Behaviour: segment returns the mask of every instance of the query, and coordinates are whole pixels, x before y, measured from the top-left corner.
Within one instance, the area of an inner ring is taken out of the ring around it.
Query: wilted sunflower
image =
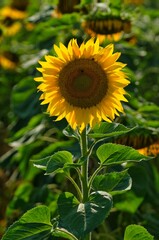
[[[114,140],[115,143],[124,145],[132,147],[139,151],[141,154],[146,155],[152,155],[156,156],[159,155],[159,136],[158,132],[156,133],[150,128],[141,127],[141,126],[137,128],[136,128],[132,131],[124,135],[116,137]]]
[[[104,19],[88,19],[85,21],[84,21],[82,25],[85,31],[92,37],[98,37],[101,44],[105,39],[107,39],[111,41],[118,41],[121,39],[124,32],[126,33],[130,33],[131,27],[131,23],[129,19],[125,20],[121,19],[121,17],[113,17],[109,18],[108,16]]]
[[[141,154],[149,156],[150,155],[156,156],[159,155],[159,141],[156,142],[147,147],[139,149],[138,150]]]
[[[50,56],[45,56],[46,62],[39,62],[43,68],[37,69],[42,73],[42,77],[35,78],[35,81],[42,82],[38,87],[39,90],[43,92],[40,99],[43,100],[41,104],[48,104],[47,112],[49,112],[51,116],[57,116],[57,121],[65,118],[73,129],[79,128],[81,132],[86,126],[88,124],[92,127],[103,120],[110,122],[115,118],[115,115],[119,115],[119,112],[123,112],[123,108],[120,101],[127,101],[124,95],[127,93],[124,89],[129,83],[125,74],[122,70],[125,64],[115,61],[121,56],[119,52],[113,54],[113,44],[110,44],[104,48],[100,48],[98,38],[94,43],[94,39],[91,39],[85,43],[83,42],[79,47],[76,40],[72,39],[69,43],[67,49],[61,42],[59,47],[55,45],[53,46],[58,57]]]

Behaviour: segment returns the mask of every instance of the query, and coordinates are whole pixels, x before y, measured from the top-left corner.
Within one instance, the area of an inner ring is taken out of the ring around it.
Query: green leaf
[[[153,240],[154,238],[143,226],[135,225],[130,225],[126,228],[124,236],[124,240]]]
[[[46,170],[47,163],[48,163],[51,157],[52,156],[50,156],[37,160],[31,160],[31,161],[35,167],[39,168],[43,170]]]
[[[90,132],[89,137],[96,138],[101,138],[112,137],[124,134],[129,132],[135,129],[133,128],[128,128],[121,124],[117,123],[111,123],[103,122],[99,125],[96,125],[93,129],[93,133],[91,133]]]
[[[132,190],[130,191],[128,191],[121,195],[118,195],[114,197],[114,204],[115,208],[121,211],[126,212],[133,214],[135,213],[143,201],[144,200],[144,196],[140,196],[136,195]]]
[[[85,236],[87,234],[97,227],[107,216],[109,213],[112,206],[112,201],[111,196],[107,193],[103,191],[99,191],[97,192],[93,192],[90,196],[87,202],[83,203],[81,203],[77,200],[73,194],[68,192],[64,193],[61,194],[58,200],[58,209],[60,217],[59,226],[60,227],[66,229],[73,234],[79,239],[83,239]]]
[[[6,232],[2,238],[2,240],[12,240],[14,235],[14,239],[19,240],[47,240],[51,234],[51,231],[52,225],[50,221],[50,209],[45,206],[38,206],[26,212],[21,218],[8,228],[7,232]]]
[[[72,158],[73,158],[71,153],[67,151],[60,151],[56,153],[50,158],[50,159],[47,165],[46,173],[52,173],[56,171],[57,172],[61,171],[62,170],[67,167],[68,167],[68,164],[72,164],[73,162]]]
[[[148,160],[152,158],[150,157],[148,157],[141,154],[136,150],[130,147],[118,144],[108,143],[100,146],[97,150],[97,155],[102,165],[109,165],[120,164],[126,162],[135,161],[133,162],[138,162],[144,160]]]
[[[148,104],[150,105],[145,105],[141,106],[138,110],[139,112],[143,112],[147,113],[152,114],[154,113],[159,114],[159,106],[158,106],[154,104]]]
[[[127,170],[120,172],[114,172],[108,173],[104,175],[100,175],[96,176],[93,182],[93,186],[94,190],[100,190],[105,191],[111,194],[112,195],[122,193],[126,191],[131,189],[132,183],[131,177],[130,176],[127,172]]]
[[[45,170],[47,174],[49,174],[55,172],[57,173],[58,172],[62,171],[63,169],[68,167],[69,169],[73,163],[73,157],[71,153],[67,151],[59,151],[57,152],[51,156],[42,159],[36,160],[32,160],[33,164],[38,168]]]

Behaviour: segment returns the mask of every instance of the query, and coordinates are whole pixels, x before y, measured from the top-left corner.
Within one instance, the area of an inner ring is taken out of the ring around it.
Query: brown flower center
[[[95,62],[93,58],[91,59],[76,59],[70,62],[60,71],[59,78],[59,84],[60,90],[62,95],[69,104],[77,107],[84,108],[89,108],[98,104],[103,98],[106,94],[107,93],[108,85],[107,77],[104,70],[102,68],[97,62]]]

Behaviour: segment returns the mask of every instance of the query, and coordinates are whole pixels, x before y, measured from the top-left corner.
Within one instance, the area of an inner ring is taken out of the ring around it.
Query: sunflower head
[[[106,38],[110,41],[119,41],[122,37],[124,33],[130,33],[131,29],[131,23],[130,19],[131,15],[127,12],[127,13],[124,12],[121,7],[113,7],[110,2],[110,4],[100,3],[96,3],[91,11],[85,16],[85,20],[83,21],[82,26],[84,30],[89,36],[94,37],[98,37],[101,44]]]
[[[0,24],[0,39],[3,35],[3,29]]]
[[[2,21],[2,23],[5,27],[9,27],[13,25],[14,21],[11,17],[7,16],[9,17],[5,17]]]
[[[9,7],[11,6],[5,6],[7,7],[2,7],[4,8],[0,9],[0,13],[1,19],[10,18],[13,20],[17,20],[24,19],[27,15],[25,11],[22,11],[15,8]]]
[[[17,66],[19,62],[19,58],[18,55],[9,51],[5,51],[1,54],[0,55],[0,65],[3,69],[12,70],[16,69]]]
[[[119,112],[123,112],[121,101],[127,101],[124,95],[126,94],[124,87],[129,84],[129,82],[125,74],[122,70],[125,64],[117,61],[121,53],[113,53],[113,43],[104,48],[100,48],[98,38],[94,43],[94,39],[90,39],[85,44],[84,42],[79,46],[76,40],[72,38],[66,48],[61,42],[59,47],[54,44],[54,49],[57,55],[58,56],[45,56],[46,61],[39,62],[42,67],[38,69],[42,74],[42,77],[35,78],[35,80],[42,83],[37,87],[42,93],[40,99],[42,100],[42,104],[48,104],[47,110],[51,116],[57,116],[57,120],[65,118],[74,130],[78,127],[81,132],[88,124],[92,127],[103,120],[110,122],[115,118],[115,115],[119,115]]]
[[[82,23],[84,29],[90,36],[95,37],[97,36],[100,40],[101,44],[105,39],[107,39],[111,41],[119,41],[121,38],[124,32],[126,33],[130,33],[131,29],[131,24],[130,20],[124,20],[119,17],[107,17],[104,19],[95,19],[97,20],[92,19],[88,19]]]
[[[22,23],[18,21],[9,20],[9,18],[7,21],[3,22],[3,35],[6,36],[13,36],[19,32],[22,26]]]
[[[159,154],[159,141],[156,142],[152,144],[147,147],[139,149],[137,150],[142,154],[148,156],[158,156]]]

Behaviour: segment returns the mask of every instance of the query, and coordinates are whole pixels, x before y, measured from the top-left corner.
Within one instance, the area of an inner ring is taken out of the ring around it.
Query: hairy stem
[[[82,199],[82,194],[80,189],[77,184],[74,180],[70,175],[66,175],[66,176],[71,182],[75,188],[76,189],[80,202]]]
[[[82,157],[87,158],[84,161],[82,166],[81,167],[82,183],[82,187],[83,199],[83,203],[87,201],[88,199],[88,161],[89,159],[87,157],[87,149],[88,145],[87,141],[86,128],[85,128],[81,134],[81,153]]]
[[[88,147],[87,135],[86,128],[85,128],[81,134],[81,154],[84,160],[83,165],[81,167],[82,189],[83,198],[82,201],[84,204],[87,200],[88,201],[89,194],[88,177],[88,166],[89,162]],[[90,233],[83,239],[86,240],[91,240],[91,233]]]
[[[88,188],[88,192],[89,194],[92,186],[92,183],[97,174],[102,170],[103,166],[100,165],[94,172],[91,177],[89,181]]]

